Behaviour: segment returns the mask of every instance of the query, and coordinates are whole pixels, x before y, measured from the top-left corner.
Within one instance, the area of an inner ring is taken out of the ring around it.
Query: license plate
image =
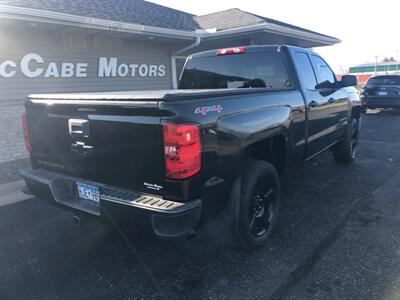
[[[76,182],[78,194],[79,198],[83,200],[87,200],[99,203],[100,199],[100,191],[99,187],[98,187],[91,185],[78,182]]]
[[[379,91],[378,94],[380,96],[387,96],[388,95],[387,91]]]

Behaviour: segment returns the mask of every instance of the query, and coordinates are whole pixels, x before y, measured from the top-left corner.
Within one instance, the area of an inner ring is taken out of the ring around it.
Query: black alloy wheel
[[[246,170],[245,168],[242,178],[241,196],[240,200],[239,215],[237,226],[237,238],[242,249],[253,250],[262,247],[269,239],[272,233],[278,216],[280,200],[280,181],[278,173],[272,164],[266,161],[250,160],[246,160]]]
[[[265,177],[260,179],[255,188],[252,205],[250,206],[249,213],[249,222],[250,230],[253,236],[257,238],[265,234],[269,229],[273,220],[276,203],[276,194],[274,189],[270,187]]]

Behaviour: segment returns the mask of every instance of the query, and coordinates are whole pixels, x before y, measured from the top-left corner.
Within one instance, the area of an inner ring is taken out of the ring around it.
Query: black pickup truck
[[[245,248],[259,248],[268,240],[278,215],[280,199],[280,175],[292,167],[299,165],[325,150],[330,149],[337,163],[349,163],[355,159],[360,120],[361,103],[354,87],[357,83],[354,76],[344,76],[340,82],[325,61],[316,53],[305,49],[288,46],[250,46],[203,52],[189,56],[181,76],[179,90],[131,92],[32,95],[26,102],[26,113],[23,118],[25,142],[31,158],[32,168],[23,170],[22,174],[31,193],[58,206],[103,217],[137,219],[159,237],[185,237],[200,229],[209,220],[221,217],[224,213],[230,216],[230,227],[238,243]]]

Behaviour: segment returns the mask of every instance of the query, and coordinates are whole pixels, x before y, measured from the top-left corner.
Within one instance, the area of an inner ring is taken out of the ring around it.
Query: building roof
[[[6,5],[54,12],[86,17],[112,21],[138,24],[148,26],[188,31],[192,31],[200,28],[194,18],[195,16],[191,14],[142,0],[0,0],[0,5]]]
[[[237,8],[232,8],[234,9],[230,9],[218,12],[200,16],[194,16],[195,20],[197,21],[201,28],[206,29],[210,29],[214,28],[218,31],[232,29],[240,27],[252,26],[254,25],[267,23],[276,25],[309,33],[316,34],[327,37],[334,38],[326,35],[325,35],[306,29],[286,23],[269,18],[264,17],[247,12],[241,10]]]
[[[256,16],[235,8],[231,9],[222,11],[200,16],[194,16],[195,20],[197,21],[201,28],[206,29],[210,29],[214,28],[218,31],[236,28],[239,27],[244,27],[264,23],[266,21]]]
[[[389,66],[393,65],[400,64],[400,61],[390,61],[386,62],[378,62],[377,64],[375,63],[366,63],[354,66],[350,67],[352,68],[367,67],[375,67],[375,65],[378,66]]]
[[[38,0],[0,0],[0,5],[6,5],[53,12],[106,20],[110,21],[137,24],[148,26],[186,31],[194,31],[200,29],[215,29],[219,31],[252,26],[266,23],[276,25],[306,33],[316,34],[322,37],[333,38],[313,31],[282,22],[243,11],[239,9],[235,8],[201,16],[197,16],[150,2],[142,0]]]

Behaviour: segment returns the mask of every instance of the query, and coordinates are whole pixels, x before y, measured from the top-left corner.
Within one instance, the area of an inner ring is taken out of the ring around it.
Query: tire
[[[359,131],[360,123],[359,119],[355,118],[351,118],[345,134],[344,138],[333,147],[333,155],[336,162],[340,164],[348,164],[354,161],[356,157],[357,152],[357,148],[359,140]]]
[[[264,161],[248,160],[246,163],[246,168],[243,175],[242,182],[241,195],[237,228],[237,239],[241,248],[247,250],[254,250],[265,245],[269,239],[273,231],[278,215],[280,203],[280,195],[281,193],[279,175],[273,165]]]

